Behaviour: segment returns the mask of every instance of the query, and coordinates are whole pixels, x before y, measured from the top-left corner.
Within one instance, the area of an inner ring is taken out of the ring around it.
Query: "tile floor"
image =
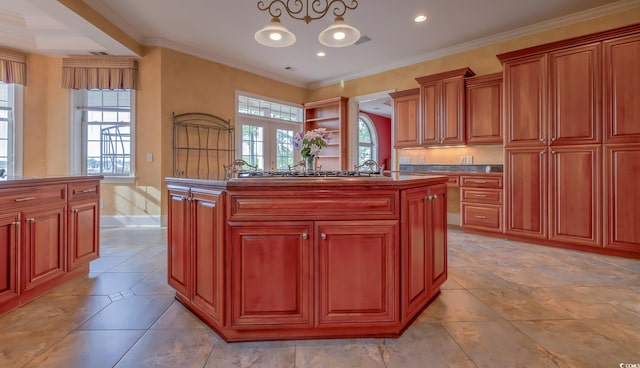
[[[434,367],[640,367],[640,261],[565,250],[466,234],[452,228],[449,234],[449,278],[440,295],[399,339],[355,339],[227,344],[173,299],[173,292],[166,284],[166,230],[157,228],[111,228],[102,230],[102,257],[92,263],[90,275],[69,282],[25,306],[0,317],[0,367],[63,367],[67,368],[132,367],[274,367],[278,368],[341,367],[391,368]]]

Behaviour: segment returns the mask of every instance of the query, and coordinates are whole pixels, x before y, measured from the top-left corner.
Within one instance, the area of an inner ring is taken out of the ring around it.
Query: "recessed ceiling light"
[[[426,15],[419,15],[415,17],[414,20],[416,23],[420,23],[426,21],[427,19]]]
[[[322,51],[321,51],[316,54],[318,57],[322,57],[326,56],[326,53]]]

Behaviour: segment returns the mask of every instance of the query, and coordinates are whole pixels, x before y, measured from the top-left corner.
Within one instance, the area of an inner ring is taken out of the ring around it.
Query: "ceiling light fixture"
[[[332,47],[342,47],[354,44],[360,37],[360,31],[354,27],[345,23],[343,16],[348,9],[352,10],[358,7],[358,0],[305,0],[272,0],[268,5],[263,1],[258,1],[257,8],[262,11],[268,11],[272,18],[271,23],[255,33],[255,40],[263,45],[271,47],[283,47],[292,45],[296,40],[295,35],[280,24],[280,16],[285,12],[294,19],[301,20],[308,24],[313,20],[321,19],[331,11],[335,17],[334,22],[319,34],[319,41],[324,45]]]

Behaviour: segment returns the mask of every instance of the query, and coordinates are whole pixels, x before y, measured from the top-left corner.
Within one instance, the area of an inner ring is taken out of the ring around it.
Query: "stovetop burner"
[[[238,171],[238,178],[275,177],[273,178],[280,177],[365,177],[380,176],[382,172],[376,171],[364,171],[342,170],[334,170],[336,171],[325,170],[317,171],[313,173],[308,173],[301,171],[274,170],[272,171],[245,170],[245,171]]]

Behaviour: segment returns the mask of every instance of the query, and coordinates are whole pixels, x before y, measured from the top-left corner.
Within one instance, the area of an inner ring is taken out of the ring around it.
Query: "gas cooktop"
[[[379,171],[366,171],[344,170],[337,170],[333,171],[329,170],[318,170],[312,173],[307,173],[303,171],[273,170],[274,171],[246,170],[237,172],[237,178],[254,178],[263,177],[267,178],[288,177],[365,177],[380,176],[383,174]]]

